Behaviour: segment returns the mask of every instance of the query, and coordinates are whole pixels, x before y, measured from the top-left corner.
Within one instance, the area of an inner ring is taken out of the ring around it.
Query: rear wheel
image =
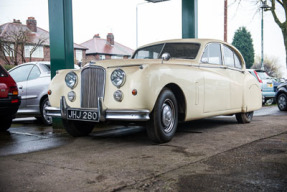
[[[250,123],[252,121],[253,115],[253,110],[252,112],[242,113],[240,113],[236,114],[236,118],[238,123],[243,123],[241,124]]]
[[[1,124],[0,129],[0,131],[7,131],[10,127],[12,123],[12,117],[8,116],[9,117],[1,117],[0,120]]]
[[[280,111],[287,111],[287,95],[283,93],[281,93],[277,98],[277,104]]]
[[[63,120],[63,123],[65,128],[68,133],[74,137],[78,137],[85,136],[89,135],[93,129],[94,125],[94,124],[89,122],[77,121]]]
[[[147,125],[147,133],[150,139],[155,142],[158,143],[164,143],[170,141],[173,137],[176,131],[177,126],[178,122],[178,107],[176,99],[173,93],[168,89],[164,89],[161,93],[154,107],[154,109],[150,117],[151,118]]]

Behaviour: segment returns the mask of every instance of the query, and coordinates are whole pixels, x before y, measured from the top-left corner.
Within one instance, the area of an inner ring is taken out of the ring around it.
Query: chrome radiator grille
[[[88,67],[83,69],[81,73],[81,107],[86,108],[98,108],[98,98],[100,97],[104,97],[105,85],[105,79],[106,73],[104,68],[96,66],[90,66]]]

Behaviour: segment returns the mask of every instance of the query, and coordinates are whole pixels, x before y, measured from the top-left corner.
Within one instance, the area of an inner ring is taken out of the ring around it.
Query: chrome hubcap
[[[52,117],[51,116],[47,116],[45,108],[48,106],[50,106],[49,100],[48,102],[47,100],[44,104],[42,111],[43,109],[43,115],[46,121],[50,124],[52,123]]]
[[[163,103],[162,110],[162,123],[164,128],[164,132],[169,133],[173,129],[175,118],[175,113],[174,106],[173,102],[169,99],[168,99]]]

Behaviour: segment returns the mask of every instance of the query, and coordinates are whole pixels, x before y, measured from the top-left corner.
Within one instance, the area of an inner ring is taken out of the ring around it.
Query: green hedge
[[[14,65],[4,65],[4,67],[7,71],[14,67]]]

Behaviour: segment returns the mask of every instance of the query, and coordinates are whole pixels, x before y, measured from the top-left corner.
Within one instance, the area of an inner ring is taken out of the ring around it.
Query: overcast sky
[[[156,41],[170,39],[181,38],[181,0],[172,0],[160,3],[143,3],[145,0],[72,0],[73,4],[73,12],[74,42],[80,44],[92,38],[94,34],[100,33],[101,38],[106,38],[107,33],[112,32],[117,42],[125,45],[133,49],[136,49],[136,8],[138,5],[138,25],[139,23],[138,42],[139,46]],[[11,22],[15,19],[19,19],[24,25],[27,18],[31,16],[35,17],[38,26],[49,31],[48,0],[0,0],[0,24]],[[239,27],[244,26],[251,32],[256,55],[261,56],[261,15],[254,4],[250,3],[241,3],[241,5],[233,4],[234,0],[228,0],[229,4],[228,11],[228,42],[231,43],[234,33]],[[210,38],[223,40],[224,0],[198,0],[198,24],[199,38]],[[270,12],[264,12],[264,54],[271,59],[277,58],[280,66],[286,77],[285,50],[281,31],[274,21]],[[280,11],[280,17],[285,20],[283,11]]]

